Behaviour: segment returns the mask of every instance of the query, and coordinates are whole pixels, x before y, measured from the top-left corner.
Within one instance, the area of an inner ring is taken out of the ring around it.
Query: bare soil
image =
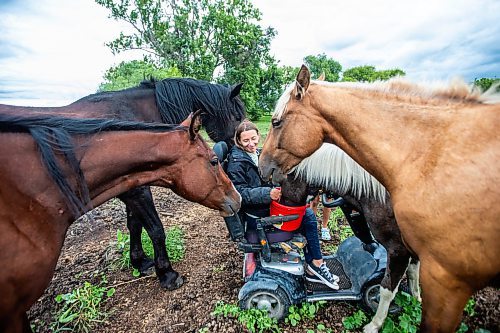
[[[71,226],[52,281],[46,291],[28,313],[29,317],[37,332],[50,332],[50,323],[55,319],[54,314],[61,306],[55,302],[56,295],[67,293],[83,285],[84,281],[99,283],[102,272],[107,276],[108,286],[115,286],[116,292],[105,304],[105,308],[110,314],[106,321],[97,325],[93,331],[98,332],[166,332],[170,333],[197,332],[204,327],[210,332],[242,332],[246,331],[236,319],[215,317],[211,314],[217,302],[236,303],[238,292],[242,285],[242,254],[230,240],[222,218],[216,212],[199,205],[184,200],[168,190],[155,188],[153,191],[157,208],[165,228],[180,226],[185,234],[186,254],[182,261],[173,265],[185,278],[185,285],[174,291],[163,291],[154,275],[138,278],[133,277],[130,270],[114,270],[111,264],[117,255],[114,246],[117,230],[126,231],[126,219],[124,205],[115,198],[91,212],[93,221],[86,217],[80,219]],[[476,315],[466,320],[471,332],[480,327],[495,332],[500,332],[500,293],[498,289],[486,288],[474,295]],[[304,332],[308,329],[315,329],[318,323],[322,323],[336,332],[342,332],[342,318],[352,314],[356,309],[356,303],[332,302],[320,310],[314,321],[302,323],[296,327],[280,324],[282,332]]]

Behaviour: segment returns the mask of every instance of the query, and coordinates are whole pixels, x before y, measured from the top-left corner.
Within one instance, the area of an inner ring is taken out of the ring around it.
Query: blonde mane
[[[301,178],[311,185],[320,186],[328,190],[335,191],[336,194],[341,195],[348,193],[359,199],[364,196],[371,197],[384,204],[388,193],[385,187],[342,150],[333,144],[324,143],[320,148],[311,155],[300,162],[291,172],[295,172],[296,176]]]
[[[443,100],[466,103],[500,104],[500,93],[496,90],[500,84],[494,85],[484,92],[479,89],[467,84],[462,79],[455,79],[446,85],[441,82],[430,82],[417,84],[399,77],[395,77],[387,81],[377,81],[372,83],[356,82],[332,82],[312,80],[310,85],[318,85],[343,88],[357,89],[378,92],[387,95],[392,95],[405,96],[409,98],[418,97],[427,100]],[[295,86],[295,81],[287,86],[277,102],[272,117],[278,120],[286,113],[286,107]]]

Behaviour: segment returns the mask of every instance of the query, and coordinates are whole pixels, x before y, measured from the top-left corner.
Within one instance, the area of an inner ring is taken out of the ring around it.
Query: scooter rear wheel
[[[261,289],[253,290],[244,296],[240,301],[240,307],[243,309],[249,309],[254,308],[263,310],[267,310],[269,317],[274,318],[279,320],[286,316],[291,303],[289,298],[285,291],[280,287],[275,290],[265,289]]]
[[[380,280],[375,280],[366,284],[364,287],[362,302],[364,308],[374,313],[376,312],[379,304],[380,298]],[[400,312],[401,308],[397,305],[393,301],[389,307],[389,313],[394,314]]]

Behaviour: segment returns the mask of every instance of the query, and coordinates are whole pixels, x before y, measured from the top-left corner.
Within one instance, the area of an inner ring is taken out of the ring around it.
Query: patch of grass
[[[107,282],[104,275],[100,284],[94,285],[89,282],[85,281],[83,286],[65,294],[58,294],[55,299],[57,303],[62,304],[62,308],[57,311],[55,319],[51,324],[51,330],[55,332],[65,331],[86,332],[91,332],[93,327],[98,323],[102,323],[107,318],[109,314],[102,309],[103,303],[115,293],[115,289],[104,286]]]
[[[416,333],[420,324],[422,315],[421,304],[412,296],[404,292],[398,292],[394,301],[403,310],[396,314],[390,314],[386,319],[383,326],[380,331],[382,333]],[[343,325],[348,331],[353,330],[357,330],[368,323],[371,318],[361,310],[357,310],[354,314],[343,319]],[[470,299],[467,304],[464,310],[466,316],[472,317],[474,313],[475,300]],[[464,333],[468,331],[468,328],[466,324],[462,322],[456,333]],[[483,333],[488,332],[487,330],[479,329],[474,332],[477,333]]]
[[[230,317],[235,318],[252,333],[259,332],[280,332],[276,319],[270,318],[265,310],[254,309],[242,310],[238,305],[232,304],[227,304],[220,300],[216,305],[212,315],[217,316]]]
[[[294,327],[298,325],[301,321],[314,319],[317,313],[326,303],[326,301],[321,301],[317,302],[305,302],[298,305],[294,305],[290,306],[288,315],[285,319],[285,323],[286,323]]]
[[[174,227],[168,228],[166,232],[166,240],[165,244],[170,261],[174,263],[181,261],[184,257],[185,251],[184,237],[182,229],[175,225]],[[130,255],[130,235],[129,233],[118,230],[115,243],[116,249],[120,256],[114,261],[113,265],[119,269],[131,268]],[[145,254],[149,257],[153,257],[154,251],[152,242],[147,233],[143,230],[141,237],[142,244]],[[133,274],[136,277],[140,275],[138,271],[134,269]]]

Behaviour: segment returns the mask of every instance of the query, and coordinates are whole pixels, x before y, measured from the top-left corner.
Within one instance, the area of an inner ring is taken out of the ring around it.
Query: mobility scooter
[[[237,242],[239,249],[244,252],[243,274],[244,284],[238,295],[240,307],[245,309],[255,308],[267,310],[270,317],[280,319],[286,317],[290,305],[322,300],[359,301],[369,309],[375,312],[378,306],[379,286],[385,272],[387,261],[387,253],[383,246],[376,243],[366,244],[356,237],[350,237],[340,244],[335,255],[323,257],[331,272],[340,278],[338,290],[334,290],[323,284],[307,281],[305,275],[305,264],[301,251],[305,244],[305,237],[298,233],[301,217],[293,207],[284,206],[274,201],[271,205],[271,216],[259,218],[250,217],[241,212],[224,219],[232,240]],[[227,154],[227,147],[217,144],[214,149],[220,161],[224,161]],[[344,205],[341,197],[329,203],[323,195],[323,204],[329,208]],[[358,213],[354,212],[348,219],[355,219]]]

